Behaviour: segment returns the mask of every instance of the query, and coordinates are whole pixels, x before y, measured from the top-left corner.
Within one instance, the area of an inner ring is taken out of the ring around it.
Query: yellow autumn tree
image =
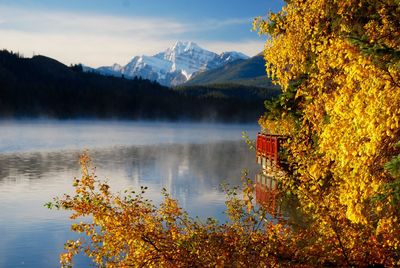
[[[71,219],[81,221],[72,224],[71,229],[82,235],[80,239],[66,242],[65,247],[66,251],[59,256],[62,267],[69,267],[73,265],[73,257],[81,252],[87,255],[96,267],[287,267],[300,261],[295,257],[297,250],[289,228],[282,223],[274,222],[265,211],[254,203],[254,187],[250,179],[244,176],[244,190],[239,192],[237,188],[227,189],[227,214],[231,221],[222,224],[211,218],[203,221],[192,218],[180,208],[178,202],[165,192],[163,202],[157,206],[145,198],[145,187],[132,191],[117,194],[112,193],[108,184],[98,179],[92,169],[88,154],[81,156],[82,177],[74,180],[75,194],[56,198],[54,202],[46,204],[49,208],[55,207],[72,211]]]
[[[267,73],[281,86],[284,92],[279,100],[268,105],[269,112],[258,121],[264,129],[289,136],[286,146],[289,168],[286,176],[281,179],[287,190],[294,192],[301,202],[301,209],[313,219],[312,226],[320,238],[314,245],[325,251],[327,243],[342,254],[349,266],[376,263],[392,266],[400,265],[400,213],[399,160],[396,156],[400,153],[396,145],[400,140],[400,0],[291,0],[279,13],[269,15],[268,19],[256,19],[254,25],[260,33],[271,36],[266,43],[264,52]]]
[[[264,130],[289,136],[284,147],[282,170],[276,173],[282,197],[293,199],[302,221],[294,221],[286,216],[275,219],[254,202],[254,184],[246,177],[241,191],[227,189],[227,211],[230,221],[222,224],[212,220],[202,221],[191,219],[167,193],[159,207],[144,198],[144,187],[135,192],[116,194],[90,170],[90,160],[84,155],[81,160],[82,177],[74,182],[75,194],[57,199],[47,206],[71,210],[74,221],[84,216],[84,221],[71,225],[74,231],[84,234],[80,240],[66,242],[66,252],[61,255],[61,264],[67,266],[73,264],[73,256],[82,252],[91,258],[96,266],[103,267],[347,267],[400,267],[400,150],[398,146],[400,138],[399,120],[400,116],[400,0],[289,0],[281,12],[269,14],[267,19],[255,19],[255,26],[261,34],[270,35],[264,50],[267,72],[283,90],[281,98],[267,104],[267,113],[258,121]]]

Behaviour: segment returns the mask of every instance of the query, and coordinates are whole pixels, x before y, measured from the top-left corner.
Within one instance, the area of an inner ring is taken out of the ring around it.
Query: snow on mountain
[[[113,71],[117,72],[121,71],[122,67],[122,66],[116,63],[112,65],[111,68]]]
[[[172,63],[172,65],[169,70],[169,72],[174,72],[179,71],[188,79],[190,79],[191,75],[196,72],[207,69],[207,64],[213,61],[215,61],[218,55],[212,52],[205,50],[201,48],[196,44],[192,42],[176,42],[173,47],[169,48],[165,51],[154,56]]]
[[[231,51],[229,52],[224,52],[219,55],[219,56],[222,61],[226,63],[234,61],[240,59],[248,59],[250,58],[246,55],[240,52]]]
[[[136,56],[125,66],[121,69],[121,73],[128,77],[140,76],[147,79],[158,80],[164,77],[170,68],[173,63],[168,61],[151,56]]]
[[[184,42],[178,41],[171,47],[162,52],[152,56],[135,56],[126,66],[121,66],[117,64],[107,67],[108,66],[97,68],[97,72],[107,75],[121,76],[123,75],[128,78],[132,78],[136,76],[157,81],[161,84],[168,86],[174,86],[184,83],[197,74],[204,71],[214,69],[233,61],[240,59],[247,59],[249,57],[239,52],[224,52],[219,55],[213,52],[203,49],[193,42]]]
[[[118,64],[114,64],[111,66],[103,66],[96,69],[96,71],[104,75],[108,75],[115,76],[119,77],[122,76],[121,69],[122,71],[122,66]]]

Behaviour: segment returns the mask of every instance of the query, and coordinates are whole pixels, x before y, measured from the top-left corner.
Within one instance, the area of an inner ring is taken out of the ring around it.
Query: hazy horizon
[[[157,0],[149,2],[143,2],[136,0],[111,1],[107,0],[68,1],[64,0],[55,2],[47,0],[34,1],[20,0],[16,1],[0,0],[0,49],[6,49],[21,53],[26,57],[39,54],[53,58],[67,65],[81,63],[88,66],[97,67],[117,63],[124,66],[133,56],[148,55],[153,55],[170,47],[177,41],[193,41],[203,48],[218,53],[226,51],[238,51],[253,56],[262,51],[265,41],[265,37],[261,37],[255,32],[251,32],[252,20],[258,16],[265,16],[268,11],[278,11],[282,6],[284,1],[258,1],[249,5],[243,0],[230,1],[229,5],[221,1],[203,1],[199,3],[187,3],[179,0],[165,1]]]

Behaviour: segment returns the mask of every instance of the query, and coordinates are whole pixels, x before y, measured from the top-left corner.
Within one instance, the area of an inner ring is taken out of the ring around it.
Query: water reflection
[[[280,189],[278,180],[273,175],[273,173],[267,172],[265,170],[255,175],[256,184],[255,191],[256,197],[256,201],[269,215],[271,219],[288,224],[293,228],[302,228],[308,225],[309,219],[299,210],[300,204],[298,200],[295,196],[285,193]]]
[[[278,184],[277,180],[273,177],[262,173],[256,174],[256,200],[265,210],[271,216],[276,219],[282,219],[281,198],[282,196],[278,188]]]
[[[184,191],[201,193],[203,189],[211,189],[217,186],[224,180],[239,185],[241,170],[246,168],[255,169],[252,156],[246,145],[241,142],[219,142],[221,143],[197,144],[178,144],[154,146],[148,146],[114,147],[100,150],[96,149],[88,151],[100,177],[105,177],[118,181],[117,186],[162,185],[175,194]],[[0,155],[0,181],[2,185],[27,181],[45,180],[51,177],[55,180],[59,177],[67,178],[73,174],[78,177],[79,173],[78,159],[81,151],[60,151],[48,153],[44,152],[34,153]],[[118,185],[120,182],[127,185]],[[28,183],[32,185],[33,181]]]
[[[96,167],[96,172],[100,178],[108,178],[111,186],[114,190],[139,187],[143,185],[149,187],[148,196],[157,203],[161,201],[160,188],[165,187],[193,215],[204,217],[214,216],[222,220],[226,219],[223,214],[225,197],[219,186],[221,182],[226,181],[234,185],[239,185],[242,168],[250,169],[250,174],[255,174],[256,167],[253,154],[242,141],[214,141],[207,143],[184,143],[151,145],[111,146],[100,149],[91,149],[89,152]],[[54,196],[72,192],[72,179],[79,174],[78,158],[82,150],[62,150],[53,152],[9,153],[0,155],[0,232],[2,236],[0,243],[0,267],[56,267],[58,262],[58,254],[67,238],[74,238],[69,231],[68,212],[49,211],[42,206]],[[88,260],[80,258],[75,267],[88,267]]]
[[[242,131],[254,132],[258,129],[257,125],[229,124],[185,123],[113,121],[94,121],[82,120],[60,121],[48,120],[4,121],[0,121],[0,153],[17,153],[36,152],[64,150],[79,150],[83,148],[105,148],[113,146],[135,146],[167,144],[181,144],[185,143],[194,144],[202,144],[211,142],[230,141],[237,141],[240,137]]]

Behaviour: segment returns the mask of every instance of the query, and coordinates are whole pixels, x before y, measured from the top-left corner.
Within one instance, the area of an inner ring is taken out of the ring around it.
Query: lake
[[[153,122],[98,121],[74,121],[23,120],[19,121],[0,121],[0,267],[58,267],[58,254],[63,251],[63,244],[68,239],[76,239],[77,235],[69,230],[70,222],[67,212],[46,209],[43,204],[64,193],[72,193],[72,178],[80,176],[78,161],[79,156],[83,151],[88,150],[99,178],[108,180],[113,190],[136,189],[142,186],[148,186],[147,196],[157,204],[161,201],[161,190],[164,186],[192,216],[197,216],[201,218],[214,217],[222,221],[226,219],[223,213],[225,196],[220,187],[222,181],[239,186],[242,170],[248,169],[252,178],[257,170],[254,152],[250,151],[242,139],[242,131],[246,131],[252,139],[259,129],[257,125],[235,124],[181,123]],[[80,255],[75,261],[75,267],[88,267],[91,261]]]

